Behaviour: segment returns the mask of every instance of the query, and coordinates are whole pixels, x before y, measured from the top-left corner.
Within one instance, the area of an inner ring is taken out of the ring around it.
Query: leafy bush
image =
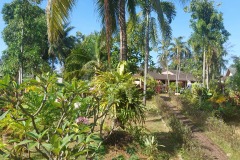
[[[155,92],[157,82],[156,81],[153,77],[148,76],[147,79],[147,86],[146,95],[146,99],[150,99],[155,95],[156,91]]]
[[[145,137],[144,141],[145,149],[146,156],[147,154],[149,157],[149,159],[155,159],[155,155],[156,156],[158,152],[158,147],[157,149],[158,145],[158,142],[157,142],[155,137],[150,135],[150,136]]]
[[[171,82],[169,86],[170,92],[171,94],[175,93],[176,89],[176,83],[175,82]]]
[[[142,97],[133,82],[131,73],[116,72],[99,72],[98,76],[93,79],[91,83],[74,80],[70,82],[57,83],[57,79],[56,75],[46,74],[35,79],[37,80],[27,80],[20,85],[6,77],[0,80],[0,108],[3,112],[0,118],[2,120],[0,126],[1,133],[6,135],[9,141],[0,144],[0,150],[4,152],[5,156],[11,159],[18,159],[22,157],[34,158],[33,156],[43,157],[47,159],[64,159],[91,158],[101,151],[99,151],[102,143],[102,139],[107,135],[111,134],[112,130],[118,126],[124,128],[134,123],[143,123],[145,118],[144,113],[144,107],[142,104]],[[109,123],[105,123],[106,118],[115,122],[111,128]],[[103,126],[110,128],[108,133],[103,134]]]
[[[189,128],[185,126],[174,116],[172,116],[169,121],[169,126],[170,126],[172,130],[172,134],[173,138],[181,144],[183,143],[187,144],[191,138],[191,132]]]
[[[109,114],[111,119],[119,124],[123,129],[126,124],[131,125],[131,123],[140,123],[144,122],[144,117],[145,119],[144,112],[145,108],[142,104],[142,97],[140,92],[136,86],[134,85],[132,76],[130,73],[122,74],[121,73],[112,71],[113,72],[99,72],[97,77],[93,78],[92,85],[93,87],[92,92],[99,101],[100,106],[100,111],[105,114],[105,112]],[[102,123],[105,120],[103,119]]]
[[[4,131],[8,136],[9,141],[5,145],[12,146],[11,148],[2,146],[0,149],[5,153],[5,155],[11,159],[19,159],[25,156],[32,157],[30,156],[36,154],[46,158],[47,159],[60,159],[64,158],[68,159],[77,158],[82,155],[86,155],[88,157],[96,151],[101,143],[101,139],[90,131],[91,127],[87,119],[85,112],[81,112],[85,106],[78,110],[74,105],[74,103],[86,99],[82,95],[88,92],[88,85],[84,82],[80,81],[78,82],[74,80],[70,83],[65,82],[62,84],[58,84],[55,75],[51,76],[47,74],[39,78],[38,76],[36,80],[30,80],[25,82],[20,85],[6,77],[0,82],[1,108],[7,110],[2,116],[3,122],[0,126],[3,134]],[[85,121],[81,121],[79,117],[84,117]]]

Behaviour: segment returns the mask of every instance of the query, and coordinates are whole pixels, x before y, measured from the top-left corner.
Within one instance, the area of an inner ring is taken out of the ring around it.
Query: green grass
[[[235,127],[230,126],[226,124],[223,120],[215,118],[211,117],[213,118],[209,118],[206,124],[206,134],[209,138],[213,140],[213,142],[217,144],[227,155],[231,160],[239,160],[240,154],[240,135],[236,133],[235,132]]]
[[[195,107],[193,107],[194,105],[190,103],[189,104],[186,98],[184,102],[177,103],[180,104],[186,116],[190,118],[194,122],[198,125],[197,126],[202,128],[207,136],[217,145],[224,151],[229,158],[231,160],[238,160],[240,156],[240,134],[235,133],[236,131],[236,127],[232,127],[232,124],[230,125],[227,124],[221,119],[216,118],[214,112],[210,112],[199,110]],[[191,150],[187,152],[183,152],[183,155],[184,159],[189,159],[193,158],[189,154],[189,152],[193,152]],[[193,155],[199,151],[199,152],[201,152],[201,148],[200,151],[199,148],[193,145],[192,147],[195,148],[194,152],[192,153]],[[236,122],[238,123],[233,126],[239,126],[239,122]],[[175,103],[178,99],[174,99]],[[186,158],[185,156],[189,157],[190,158]]]

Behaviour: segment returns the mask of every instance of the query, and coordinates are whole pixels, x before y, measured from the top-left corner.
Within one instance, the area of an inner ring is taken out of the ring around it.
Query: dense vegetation
[[[137,147],[146,149],[144,154],[152,159],[168,159],[171,155],[159,151],[159,145],[155,136],[144,130],[143,125],[148,114],[151,110],[146,105],[146,100],[151,99],[155,92],[156,81],[148,75],[148,70],[153,69],[157,70],[168,69],[176,70],[178,75],[183,71],[193,74],[199,81],[181,95],[181,103],[186,105],[186,115],[195,118],[190,113],[197,114],[202,113],[227,120],[239,118],[240,112],[240,83],[240,62],[237,56],[232,67],[236,68],[236,73],[232,76],[221,82],[221,70],[226,69],[224,57],[228,53],[224,45],[227,41],[230,34],[224,27],[223,15],[217,9],[213,1],[205,0],[201,1],[192,0],[185,11],[191,14],[190,25],[192,29],[192,34],[188,40],[184,41],[184,35],[173,38],[170,25],[177,13],[173,2],[154,0],[95,0],[96,6],[102,21],[103,29],[86,36],[79,31],[74,35],[69,35],[73,28],[70,24],[68,15],[75,3],[75,0],[48,0],[46,11],[40,7],[41,0],[12,0],[11,3],[4,4],[2,11],[3,19],[6,25],[2,33],[3,40],[7,44],[7,48],[2,54],[0,66],[0,132],[2,136],[0,144],[0,158],[13,159],[85,159],[101,158],[105,155],[103,151],[113,136],[117,133],[123,133],[132,137],[137,144],[133,149],[128,151],[132,158],[139,159],[135,154]],[[172,129],[172,138],[178,141],[177,149],[188,140],[181,135],[188,134],[188,130],[181,129],[177,121],[173,120],[169,122]],[[180,93],[179,76],[176,76],[176,82],[168,87],[175,92]],[[144,86],[140,88],[134,84],[135,78],[134,73],[140,74],[138,78],[144,81]],[[210,129],[216,130],[213,125],[215,118],[206,120]],[[157,52],[159,59],[155,62],[150,55],[150,51]],[[140,10],[141,15],[136,13],[136,8]],[[55,71],[61,65],[61,71]],[[155,63],[160,64],[157,68]],[[199,122],[199,126],[204,124]]]

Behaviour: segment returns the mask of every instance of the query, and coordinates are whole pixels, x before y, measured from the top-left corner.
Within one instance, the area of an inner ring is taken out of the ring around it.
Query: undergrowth
[[[227,125],[223,120],[215,117],[209,117],[206,123],[206,135],[214,141],[214,143],[218,144],[224,151],[231,160],[238,160],[240,156],[240,151],[239,153],[240,147],[240,137],[239,135],[235,133],[235,128],[232,126]]]
[[[160,112],[168,123],[169,127],[172,129],[171,136],[172,134],[172,139],[177,142],[176,145],[176,152],[181,155],[183,159],[190,160],[194,159],[195,160],[199,160],[206,159],[206,157],[203,150],[197,142],[193,139],[192,138],[192,133],[190,129],[181,122],[173,115],[171,113],[169,110],[168,106],[166,103],[166,99],[164,100],[160,97],[158,97],[157,101],[159,109],[160,107],[161,112]],[[178,109],[183,109],[182,105],[182,102],[177,98],[173,100],[173,98],[167,97],[168,98],[167,101],[175,101],[175,103],[180,104],[181,102],[181,105],[177,105],[181,108]],[[193,110],[189,110],[189,113],[193,113],[195,111]]]
[[[182,108],[183,113],[188,117],[199,127],[200,127],[209,138],[222,149],[231,160],[238,160],[240,156],[240,135],[235,133],[236,131],[235,127],[230,125],[227,125],[221,117],[218,111],[212,111],[204,110],[197,105],[195,104],[194,106],[194,103],[198,103],[193,101],[189,95],[188,95],[181,96],[181,99],[178,97],[173,98],[175,102],[179,102],[178,103]],[[192,151],[195,151],[199,149],[194,146],[193,146],[194,150]],[[187,155],[190,157],[192,156]]]

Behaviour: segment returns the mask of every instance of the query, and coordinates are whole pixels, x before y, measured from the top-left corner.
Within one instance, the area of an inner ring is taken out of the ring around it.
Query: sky
[[[233,55],[240,56],[240,42],[239,44],[240,36],[240,22],[238,18],[236,19],[240,14],[239,5],[240,7],[240,0],[215,0],[215,4],[218,5],[217,9],[223,13],[224,23],[225,28],[231,35],[226,45],[228,49],[228,56],[225,57],[225,59],[229,60],[228,67],[232,62],[231,58]],[[95,0],[78,0],[76,5],[70,15],[70,19],[71,25],[75,27],[72,31],[73,36],[78,31],[82,32],[83,34],[87,35],[95,31],[99,31],[101,28],[101,26],[98,14],[96,10]],[[183,11],[184,5],[180,4],[177,0],[174,0],[175,5],[177,10],[177,14],[171,25],[173,33],[173,37],[177,37],[182,36],[187,40],[192,32],[191,28],[189,27],[190,23],[190,18],[191,18],[190,14]],[[4,43],[1,34],[0,39],[0,57],[3,50],[7,48],[6,44]],[[2,19],[2,15],[0,12],[0,33],[4,29],[5,25]],[[5,3],[9,3],[13,0],[0,0],[0,11]],[[41,6],[45,9],[47,0],[43,0]],[[152,56],[156,61],[157,54],[152,52]]]

